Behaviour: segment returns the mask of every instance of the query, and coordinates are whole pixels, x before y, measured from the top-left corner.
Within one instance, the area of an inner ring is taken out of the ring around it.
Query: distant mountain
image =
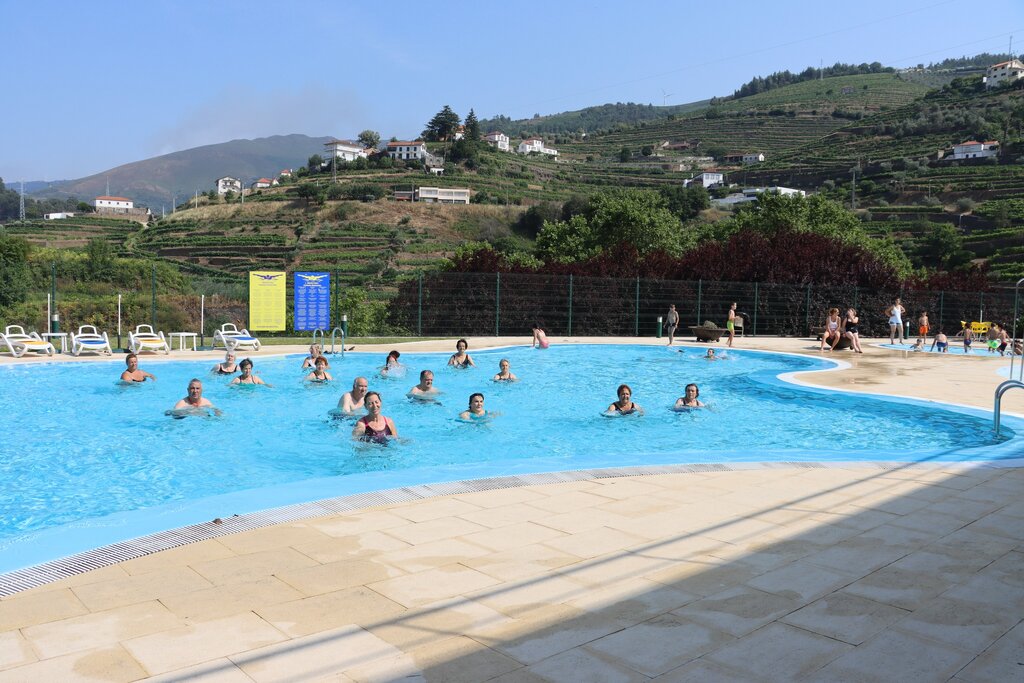
[[[87,201],[107,192],[108,182],[110,194],[130,198],[137,204],[158,210],[161,205],[170,206],[176,193],[179,203],[197,190],[203,192],[213,189],[217,178],[228,175],[250,181],[260,177],[275,177],[282,169],[303,167],[311,155],[323,152],[325,143],[334,138],[293,134],[246,140],[242,139],[193,148],[127,164],[80,179],[52,183],[31,193],[38,198],[74,196]]]
[[[53,185],[61,183],[68,182],[63,180],[55,181],[24,181],[24,190],[27,195],[46,189]],[[11,189],[20,192],[21,190],[21,182],[13,179],[2,179],[7,189]]]

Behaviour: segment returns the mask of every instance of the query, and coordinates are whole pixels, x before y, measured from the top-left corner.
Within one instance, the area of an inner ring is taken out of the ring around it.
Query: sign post
[[[263,331],[284,331],[286,327],[286,273],[278,271],[250,271],[249,276],[249,320],[248,329]]]
[[[293,329],[297,332],[301,331],[330,330],[330,288],[331,280],[329,272],[295,272],[294,277],[294,325]]]

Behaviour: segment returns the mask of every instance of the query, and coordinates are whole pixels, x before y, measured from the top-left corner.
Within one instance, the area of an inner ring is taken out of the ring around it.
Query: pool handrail
[[[333,356],[336,352],[335,347],[336,334],[340,332],[341,334],[341,356],[344,357],[345,349],[346,337],[344,329],[341,327],[336,327],[332,330],[331,337],[331,350],[330,352]],[[327,353],[325,348],[324,353]]]
[[[1024,281],[1023,277],[1016,282],[1014,289],[1014,304],[1013,327],[1010,346],[1010,354],[1011,362],[1009,372],[1009,379],[999,384],[995,390],[993,422],[995,434],[999,436],[1001,412],[1001,402],[1003,394],[1007,391],[1014,388],[1024,388],[1024,358],[1022,358],[1018,372],[1018,378],[1014,380],[1014,371],[1015,359],[1014,348],[1017,337],[1016,332],[1017,320],[1019,313],[1019,290]]]

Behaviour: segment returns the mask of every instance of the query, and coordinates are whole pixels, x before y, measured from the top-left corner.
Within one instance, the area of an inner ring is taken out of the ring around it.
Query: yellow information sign
[[[287,280],[285,272],[273,271],[251,271],[249,275],[249,324],[248,329],[263,331],[284,331],[286,327],[286,288]]]

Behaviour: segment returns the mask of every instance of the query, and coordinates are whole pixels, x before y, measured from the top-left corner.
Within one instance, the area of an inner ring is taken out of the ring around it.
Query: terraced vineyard
[[[140,228],[140,224],[133,221],[82,216],[67,219],[26,221],[25,223],[13,222],[5,226],[6,232],[13,236],[23,237],[31,243],[38,246],[56,248],[82,248],[93,238],[101,238],[110,243],[116,254],[127,255],[124,245],[129,235]]]

